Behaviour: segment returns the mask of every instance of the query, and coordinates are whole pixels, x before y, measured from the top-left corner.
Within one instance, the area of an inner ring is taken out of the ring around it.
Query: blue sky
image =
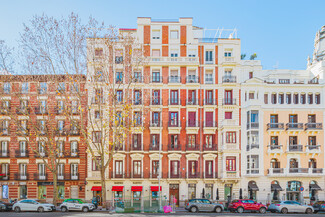
[[[0,18],[0,39],[5,40],[10,46],[15,46],[19,37],[19,33],[22,29],[22,23],[27,22],[33,15],[45,13],[54,16],[66,16],[71,12],[77,12],[85,22],[90,15],[100,21],[104,21],[108,25],[113,25],[119,27],[136,27],[136,17],[150,17],[158,19],[174,19],[180,17],[193,17],[194,25],[207,28],[237,28],[239,37],[242,43],[242,53],[250,54],[256,53],[261,61],[264,69],[271,69],[276,65],[281,69],[305,69],[307,56],[312,54],[315,33],[325,24],[324,10],[325,6],[325,0],[319,0],[308,1],[296,0],[209,0],[203,1],[181,0],[126,0],[122,1],[116,0],[57,0],[53,1],[45,0],[0,0],[1,9]]]

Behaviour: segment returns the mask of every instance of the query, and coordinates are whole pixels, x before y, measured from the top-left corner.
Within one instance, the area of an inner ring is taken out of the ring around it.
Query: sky
[[[111,25],[121,28],[136,28],[137,22],[137,17],[151,17],[155,19],[177,19],[181,17],[193,17],[193,25],[211,29],[223,28],[228,29],[236,28],[238,36],[241,40],[242,50],[248,57],[253,53],[257,53],[257,59],[261,60],[264,69],[305,69],[308,55],[312,56],[315,34],[325,23],[324,9],[325,5],[324,0],[240,0],[207,0],[203,1],[179,0],[75,0],[0,0],[1,9],[0,16],[0,40],[5,40],[9,46],[18,46],[19,33],[23,30],[23,23],[27,23],[35,15],[45,14],[56,17],[65,17],[72,12],[77,13],[85,23],[90,15],[99,21],[103,21],[107,26]]]

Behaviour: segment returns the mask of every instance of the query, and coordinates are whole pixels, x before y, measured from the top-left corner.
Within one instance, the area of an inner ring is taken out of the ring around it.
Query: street
[[[176,216],[180,217],[193,216],[191,217],[200,216],[222,216],[226,217],[235,216],[253,216],[274,217],[279,216],[279,215],[288,217],[299,216],[305,216],[305,214],[285,214],[287,215],[280,214],[276,214],[268,213],[264,214],[254,213],[245,213],[241,214],[235,213],[229,213],[227,212],[219,214],[211,213],[198,213],[180,212],[169,214],[156,214],[150,213],[146,214],[130,213],[121,214],[104,212],[105,211],[96,211],[88,213],[76,212],[70,212],[64,213],[59,211],[57,212],[46,212],[42,213],[32,212],[24,212],[20,213],[10,212],[4,212],[0,213],[0,217],[54,217],[58,216],[73,217],[84,217],[82,216],[93,217],[105,216],[116,217],[125,217],[123,216],[132,217],[137,217],[154,216],[161,217],[167,215],[171,217]],[[311,216],[317,217],[324,216],[324,212],[319,214],[314,214]]]

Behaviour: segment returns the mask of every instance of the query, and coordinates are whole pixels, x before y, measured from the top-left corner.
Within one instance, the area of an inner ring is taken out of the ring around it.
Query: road
[[[249,217],[252,216],[275,217],[279,216],[292,217],[297,217],[295,216],[302,217],[307,215],[305,214],[285,214],[287,215],[280,214],[276,214],[268,213],[264,214],[252,213],[245,213],[241,214],[235,213],[223,213],[219,214],[211,213],[197,213],[179,212],[171,214],[146,214],[128,213],[124,214],[110,213],[102,211],[95,211],[89,213],[75,212],[69,212],[65,213],[59,212],[43,212],[45,213],[29,212],[16,213],[14,212],[4,212],[0,213],[0,217],[87,217],[101,217],[105,216],[112,217],[142,217],[153,216],[162,217],[167,215],[171,217],[185,217],[189,216],[193,217],[216,216],[230,217],[241,216],[245,216]],[[324,213],[319,214],[313,214],[312,217],[324,217]]]

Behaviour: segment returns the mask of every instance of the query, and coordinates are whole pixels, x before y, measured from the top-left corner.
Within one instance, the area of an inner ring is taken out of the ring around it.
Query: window
[[[254,99],[254,92],[250,92],[249,95],[249,99]]]
[[[298,98],[299,100],[299,96],[298,93],[295,93],[293,96],[293,102],[294,104],[298,104],[299,102]]]
[[[193,49],[189,49],[188,53],[188,57],[196,57],[196,55],[197,51]]]
[[[39,165],[38,163],[38,167],[39,179],[44,180],[46,175],[46,171],[45,164],[44,163],[40,163]]]
[[[28,87],[28,82],[23,82],[21,86],[21,93],[25,94],[28,93],[29,88]]]
[[[248,155],[247,158],[247,169],[258,169],[259,167],[259,156],[257,155]]]
[[[226,143],[236,143],[236,132],[226,132]]]
[[[96,159],[93,159],[92,160],[92,170],[95,171],[99,171],[100,169],[101,162],[101,158],[100,157],[96,157]],[[96,164],[96,160],[97,160],[97,163],[99,164]]]
[[[210,50],[206,51],[205,52],[205,62],[208,63],[213,63],[213,51],[208,51]]]
[[[3,82],[3,93],[5,94],[9,94],[11,90],[11,84],[9,82],[5,82],[4,84]]]
[[[63,100],[59,100],[57,103],[57,112],[58,114],[62,114],[64,110],[64,101]]]
[[[178,124],[178,112],[170,112],[170,116],[169,123],[170,121],[170,126],[176,126],[177,128]]]
[[[71,103],[71,113],[73,114],[77,114],[78,112],[78,101],[77,100],[73,100]]]
[[[277,94],[273,93],[271,96],[271,102],[272,104],[276,104],[277,102]]]
[[[213,116],[213,112],[206,112],[205,115],[205,126],[208,127],[214,127]]]
[[[92,139],[94,143],[100,143],[101,141],[101,139],[102,135],[100,131],[94,131],[92,134]]]
[[[178,103],[178,90],[170,90],[170,104],[173,105],[177,105]]]
[[[133,161],[133,173],[134,177],[141,177],[141,172],[142,170],[141,165],[141,161],[137,160]]]
[[[101,48],[96,48],[95,51],[95,55],[96,57],[100,57],[103,56],[103,49]]]
[[[27,186],[25,185],[20,185],[19,188],[19,198],[22,199],[26,199],[27,197]]]
[[[178,161],[170,161],[171,168],[170,171],[171,177],[175,177],[179,176],[179,170],[180,162]]]
[[[316,136],[308,136],[308,145],[311,146],[316,146],[317,142],[316,144]]]
[[[301,95],[300,93],[300,103],[302,104],[306,104],[306,94],[302,93]]]
[[[157,177],[159,172],[159,161],[157,160],[153,160],[152,163],[152,175],[153,177]]]
[[[47,83],[43,82],[40,83],[39,94],[45,94],[47,91]]]
[[[320,94],[315,94],[315,102],[316,104],[320,104]]]
[[[178,50],[174,49],[170,51],[170,56],[173,57],[178,57]],[[172,58],[172,62],[174,59],[175,58]]]
[[[115,55],[115,63],[118,64],[122,64],[123,62],[123,50],[116,50]]]
[[[196,135],[187,135],[187,139],[188,147],[191,148],[195,148],[196,144]]]
[[[96,110],[94,113],[95,119],[100,119],[101,118],[100,111]]]
[[[278,115],[270,115],[270,123],[278,123]]]
[[[205,104],[208,105],[213,105],[213,91],[211,90],[206,90],[206,95]]]
[[[226,171],[231,171],[229,172],[236,171],[236,157],[226,157]]]
[[[132,148],[135,149],[141,148],[141,134],[133,134],[132,138],[133,140],[133,144]]]
[[[291,93],[287,93],[286,96],[286,102],[287,104],[291,104]]]
[[[198,81],[197,77],[196,76],[196,71],[194,70],[190,70],[188,71],[188,75],[187,82],[190,83],[197,83]]]
[[[297,123],[298,119],[298,116],[295,114],[290,114],[289,117],[289,123]]]
[[[123,161],[121,160],[116,160],[115,163],[115,177],[122,177],[123,175]]]
[[[206,148],[212,148],[213,144],[213,135],[205,135],[205,142]]]
[[[122,83],[123,81],[123,72],[116,72],[116,83]]]
[[[197,174],[197,169],[198,171],[197,165],[198,167],[198,162],[196,161],[188,161],[188,173],[189,177],[195,177]]]
[[[170,140],[171,148],[177,148],[178,146],[178,135],[177,134],[175,135],[170,135]]]
[[[252,79],[253,77],[253,72],[249,72],[249,79]]]
[[[281,93],[278,95],[279,101],[280,104],[284,104],[284,95],[285,94]]]
[[[312,114],[310,115],[308,115],[308,123],[316,123],[316,115]]]
[[[213,175],[213,162],[212,160],[209,160],[205,161],[205,177],[211,177],[212,179]]]
[[[196,90],[188,90],[188,99],[187,104],[190,105],[195,105],[196,103]]]
[[[141,103],[141,94],[140,90],[134,90],[134,104],[136,105],[140,105]]]
[[[270,141],[271,144],[269,145],[274,146],[278,146],[278,136],[271,136]],[[272,147],[271,148],[272,150]]]
[[[264,94],[264,103],[267,104],[268,104],[268,94]]]
[[[9,155],[8,142],[9,141],[1,141],[1,156],[4,157],[8,156]]]
[[[152,30],[152,39],[160,39],[160,30]]]
[[[78,155],[78,141],[72,141],[71,140],[70,145],[71,156],[74,157]]]
[[[313,94],[308,94],[308,104],[313,104]]]
[[[116,100],[119,104],[120,103],[123,101],[123,91],[121,90],[117,90],[116,93]]]
[[[224,52],[224,56],[227,57],[231,57],[232,55],[232,53],[230,52]]]
[[[57,88],[58,93],[64,93],[64,92],[66,88],[65,87],[65,83],[63,82],[59,82]]]
[[[212,84],[213,82],[213,71],[211,70],[207,70],[205,74],[205,83],[208,84]]]
[[[43,141],[39,141],[38,144],[38,151],[40,156],[45,156],[45,142]]]
[[[160,105],[160,90],[153,90],[152,103],[154,105]]]
[[[152,74],[152,82],[155,83],[160,83],[161,81],[160,75],[160,71],[153,71]]]
[[[152,134],[150,135],[151,141],[151,145],[153,149],[158,148],[159,148],[159,144],[160,136],[159,134]]]
[[[180,77],[178,75],[178,71],[176,70],[171,70],[170,75],[169,82],[172,83],[176,83],[180,82]]]
[[[170,38],[173,39],[178,39],[179,37],[178,31],[176,30],[171,30],[170,33]]]
[[[142,119],[141,112],[134,112],[133,121],[134,125],[137,126],[141,126],[142,124]]]
[[[152,50],[152,58],[153,56],[152,61],[159,61],[160,59],[160,50],[159,49],[156,49]]]
[[[71,179],[73,180],[77,180],[78,178],[79,171],[78,170],[78,164],[74,163],[70,165],[71,169]]]
[[[188,199],[192,199],[196,198],[196,184],[188,184]]]

